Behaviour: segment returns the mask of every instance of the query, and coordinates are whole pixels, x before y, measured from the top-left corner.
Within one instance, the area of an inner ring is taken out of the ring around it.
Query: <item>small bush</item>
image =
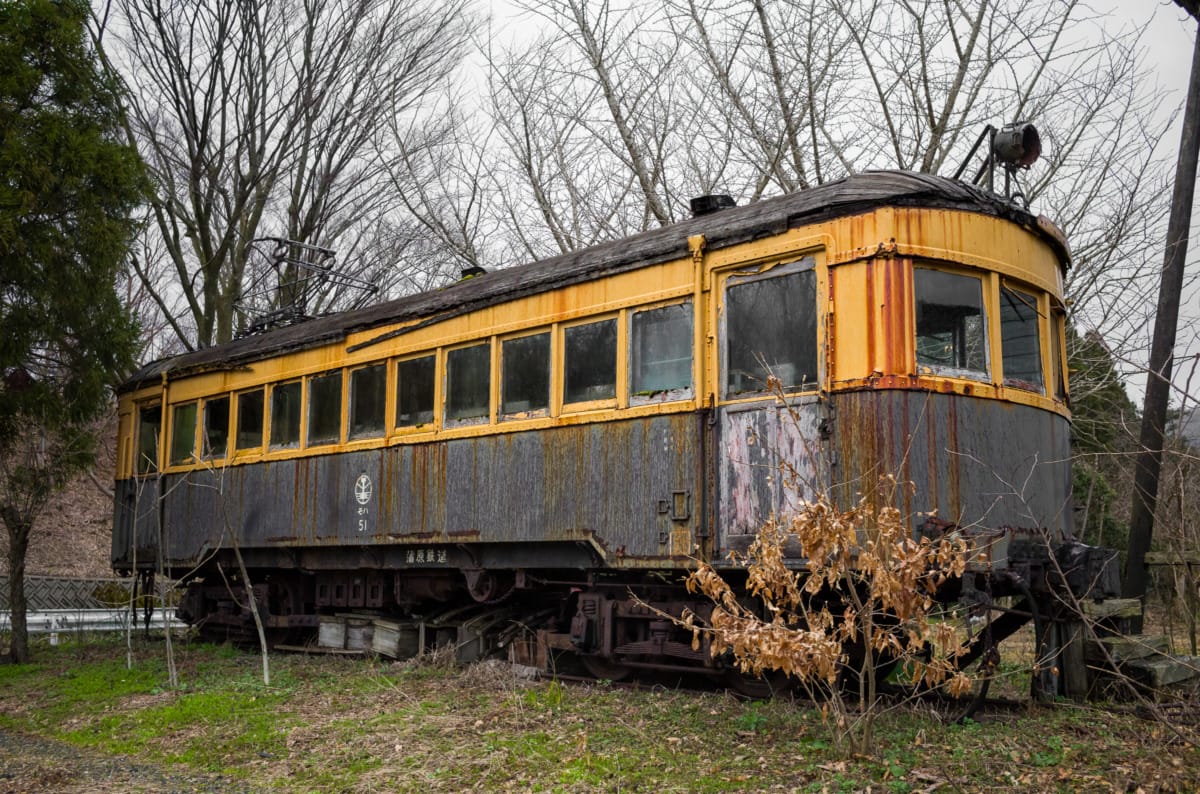
[[[903,665],[911,680],[958,695],[970,689],[971,680],[955,666],[956,649],[936,659],[924,653],[928,647],[958,649],[955,624],[934,619],[938,592],[951,578],[963,575],[971,550],[964,539],[950,534],[937,540],[914,539],[909,524],[888,498],[898,490],[895,480],[885,477],[877,500],[862,499],[849,510],[839,509],[824,497],[803,504],[794,517],[766,523],[745,555],[734,555],[734,560],[746,569],[748,601],[712,566],[704,563],[688,578],[688,588],[709,598],[715,604],[707,621],[687,612],[680,622],[693,631],[693,646],[699,648],[701,633],[710,634],[712,655],[731,654],[739,669],[754,676],[776,669],[796,678],[823,706],[823,713],[833,721],[837,741],[858,753],[870,747],[873,720],[883,706],[876,690],[876,668],[895,662]],[[807,563],[804,570],[789,568],[785,548],[794,539]]]

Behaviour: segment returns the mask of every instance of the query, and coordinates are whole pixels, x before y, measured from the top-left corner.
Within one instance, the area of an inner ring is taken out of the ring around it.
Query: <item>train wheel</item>
[[[622,681],[629,677],[633,671],[632,667],[595,655],[580,655],[580,661],[589,674],[599,680],[614,681]]]
[[[724,683],[734,692],[750,699],[769,699],[790,691],[793,682],[786,674],[779,670],[766,671],[760,676],[744,673],[734,668],[728,668],[723,675]]]
[[[508,597],[514,591],[515,579],[510,572],[500,571],[496,572],[476,569],[468,569],[463,571],[469,593],[474,601],[481,603],[494,603]]]

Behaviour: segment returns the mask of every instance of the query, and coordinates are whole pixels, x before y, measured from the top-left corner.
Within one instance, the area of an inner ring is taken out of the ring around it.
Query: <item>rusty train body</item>
[[[721,673],[724,662],[694,650],[633,596],[670,611],[691,605],[679,583],[698,558],[719,562],[747,546],[761,523],[821,491],[846,504],[888,473],[913,484],[900,505],[918,532],[959,531],[978,539],[984,557],[945,596],[1020,594],[1052,612],[1056,587],[1103,597],[1107,562],[1071,540],[1071,488],[1062,283],[1070,252],[1057,227],[998,196],[954,180],[905,172],[876,172],[744,206],[725,208],[621,240],[463,280],[446,288],[300,323],[146,365],[119,389],[120,421],[112,563],[120,571],[160,569],[186,586],[179,614],[208,630],[245,631],[251,617],[230,589],[244,564],[265,624],[276,633],[313,630],[321,615],[358,609],[399,616],[496,603],[523,604],[544,652],[571,651],[601,675],[648,667]]]

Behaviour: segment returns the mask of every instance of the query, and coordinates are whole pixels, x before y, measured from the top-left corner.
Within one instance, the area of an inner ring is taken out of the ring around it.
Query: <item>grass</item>
[[[279,655],[272,657],[272,686],[262,686],[257,655],[205,644],[177,647],[181,689],[168,691],[162,643],[139,645],[133,670],[126,670],[122,645],[37,647],[33,665],[0,666],[0,727],[67,743],[83,752],[125,756],[173,770],[219,774],[251,790],[308,791],[582,791],[713,792],[756,790],[913,792],[937,789],[1070,791],[1155,789],[1200,790],[1200,752],[1160,726],[1124,711],[1069,704],[986,713],[967,725],[943,725],[926,709],[914,707],[885,714],[878,727],[875,753],[864,757],[842,758],[818,712],[801,702],[747,702],[722,694],[517,681],[498,666],[457,671],[443,666]]]

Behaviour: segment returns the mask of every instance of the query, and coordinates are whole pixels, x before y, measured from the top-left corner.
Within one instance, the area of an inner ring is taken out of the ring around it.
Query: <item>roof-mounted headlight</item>
[[[1028,199],[1019,190],[1014,192],[1013,187],[1018,170],[1027,169],[1038,160],[1042,150],[1040,136],[1036,128],[1030,122],[1015,122],[998,129],[991,125],[986,126],[953,176],[956,180],[961,178],[972,160],[987,140],[988,144],[987,152],[971,184],[995,191],[994,174],[996,166],[1000,166],[1004,173],[1003,197],[1011,201],[1018,201],[1028,209]]]
[[[991,145],[995,161],[1007,168],[1027,168],[1039,158],[1041,151],[1041,142],[1037,129],[1029,122],[1017,122],[1005,126],[993,134]]]

